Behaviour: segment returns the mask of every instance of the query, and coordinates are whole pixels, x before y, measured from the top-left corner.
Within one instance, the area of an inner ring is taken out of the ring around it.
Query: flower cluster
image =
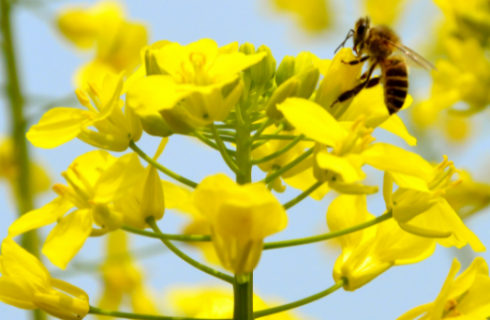
[[[117,309],[125,295],[130,297],[135,312],[152,314],[158,312],[142,283],[142,277],[127,249],[126,231],[161,240],[174,254],[199,270],[233,285],[233,299],[229,292],[211,291],[176,293],[172,297],[179,313],[186,317],[249,319],[267,316],[277,319],[296,319],[288,314],[275,314],[319,299],[340,288],[351,291],[361,288],[392,267],[420,262],[432,255],[438,243],[445,247],[460,248],[468,244],[476,252],[485,251],[485,246],[456,213],[468,204],[480,208],[489,204],[487,189],[478,200],[464,194],[474,186],[445,156],[440,164],[432,164],[416,153],[386,142],[377,142],[373,135],[380,127],[402,138],[409,147],[418,142],[408,131],[401,118],[388,112],[381,86],[366,88],[350,99],[338,101],[340,95],[365,81],[362,75],[363,63],[348,64],[358,58],[350,48],[342,48],[332,60],[323,60],[309,52],[286,57],[278,64],[269,47],[234,42],[221,47],[212,39],[202,39],[186,45],[164,40],[146,46],[146,30],[140,25],[127,22],[116,7],[106,4],[89,10],[75,9],[59,17],[59,25],[63,33],[80,48],[97,47],[97,58],[84,68],[76,94],[83,109],[60,107],[49,110],[28,130],[27,139],[38,148],[54,148],[77,138],[96,149],[77,157],[62,175],[66,183],[52,186],[57,197],[44,206],[24,214],[10,226],[8,238],[2,243],[0,300],[24,309],[39,308],[60,319],[79,319],[90,313],[121,317],[119,312],[89,307],[87,295],[77,288],[50,277],[44,266],[14,242],[13,237],[54,223],[41,251],[57,267],[65,270],[89,237],[106,236],[109,240],[109,255],[102,269],[105,290],[99,306],[105,309]],[[312,296],[286,305],[270,307],[253,293],[253,271],[259,267],[263,251],[319,241],[336,237],[343,249],[333,268],[333,287]],[[477,297],[488,288],[488,267],[479,257],[469,269],[456,280],[452,279],[458,267],[456,261],[437,301],[411,312],[399,319],[410,319],[426,312],[432,320],[463,315],[478,317],[488,315],[488,302]],[[178,135],[187,136],[216,150],[234,175],[233,179],[224,173],[211,174],[197,183],[165,167],[160,159],[167,143]],[[267,243],[266,238],[285,229],[289,223],[287,210],[310,196],[318,201],[331,191],[337,192],[336,197],[325,209],[329,234],[307,238]],[[171,209],[184,212],[193,219],[180,234],[164,234],[160,230],[165,211]],[[172,241],[187,241],[203,251],[205,260],[221,267],[219,271],[189,256]],[[152,158],[136,144],[145,133],[160,142]],[[377,217],[368,212],[367,202],[378,194],[384,198],[387,210]],[[275,195],[288,187],[298,189],[299,196],[282,205]],[[383,177],[383,185],[373,185],[367,174]],[[252,175],[254,165],[264,172],[260,180]],[[412,98],[408,95],[402,110],[410,106]],[[162,180],[159,173],[167,175],[173,182]]]

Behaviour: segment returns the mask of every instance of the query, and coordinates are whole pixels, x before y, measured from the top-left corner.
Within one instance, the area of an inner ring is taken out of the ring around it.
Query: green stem
[[[201,141],[212,148],[219,151],[219,149],[218,145],[200,133],[196,131],[192,134],[196,137]],[[236,151],[228,149],[226,149],[226,152],[232,155],[235,155]],[[223,136],[222,139],[223,141]]]
[[[253,160],[251,161],[252,165],[255,165],[263,163],[276,158],[282,155],[291,149],[301,141],[304,137],[304,135],[299,135],[299,136],[287,145],[281,149],[269,155],[259,159]]]
[[[180,250],[167,239],[165,238],[160,238],[161,241],[175,254],[189,264],[198,269],[206,273],[229,283],[232,284],[234,283],[234,278],[231,276],[218,271],[196,261],[184,253]],[[148,218],[147,217],[147,222],[154,231],[154,232],[158,234],[162,234],[153,216]]]
[[[302,245],[319,242],[335,238],[367,228],[392,218],[392,212],[388,210],[388,212],[376,218],[349,228],[319,235],[310,237],[274,242],[265,243],[263,249],[266,250],[282,248]],[[132,228],[125,225],[122,229],[126,230],[126,231],[153,238],[163,239],[167,240],[169,239],[177,241],[196,241],[207,242],[212,241],[211,236],[205,235],[171,235],[146,231]]]
[[[318,242],[334,238],[358,231],[372,226],[392,218],[392,212],[391,210],[386,213],[376,218],[349,228],[320,235],[316,236],[309,237],[290,240],[284,241],[272,242],[264,244],[264,250],[282,248],[301,245]]]
[[[251,272],[249,281],[241,284],[235,276],[234,289],[234,320],[253,320],[253,313],[249,311],[253,309],[253,275]]]
[[[33,210],[32,180],[30,170],[29,150],[28,150],[25,136],[26,132],[26,120],[24,116],[24,102],[18,73],[11,18],[12,10],[12,1],[8,0],[0,0],[0,26],[2,37],[2,46],[4,62],[4,71],[7,73],[4,75],[6,90],[9,102],[11,115],[9,120],[12,124],[12,136],[14,149],[13,152],[14,161],[18,167],[17,172],[15,191],[18,212],[19,216]],[[36,231],[31,231],[24,234],[22,238],[22,246],[27,250],[39,258],[38,240]],[[33,318],[37,320],[42,320],[46,319],[45,312],[36,309],[33,313]]]
[[[251,135],[251,120],[247,113],[244,106],[239,105],[236,111],[237,115],[236,140],[236,148],[237,152],[236,157],[236,162],[241,174],[236,174],[236,182],[241,185],[251,183],[252,179],[251,148],[252,143],[250,143]],[[234,289],[234,309],[233,320],[253,320],[253,271],[248,276],[249,278],[247,282],[243,283],[239,283],[238,279],[235,276]]]
[[[232,320],[230,319],[225,319],[219,318],[221,319],[203,318],[194,318],[178,316],[179,317],[150,315],[136,314],[125,312],[111,311],[105,310],[90,306],[89,314],[93,314],[127,319],[150,320]]]
[[[284,209],[286,209],[286,210],[292,207],[301,201],[309,195],[314,191],[324,184],[324,182],[316,182],[316,183],[296,197],[291,200],[283,205]]]
[[[160,171],[172,178],[192,188],[196,188],[198,184],[192,181],[173,172],[154,160],[146,154],[139,148],[136,145],[132,140],[129,145],[131,149],[147,162],[152,165]]]
[[[304,160],[310,156],[313,152],[313,148],[311,148],[300,156],[298,157],[294,160],[265,178],[263,182],[267,184],[273,181],[284,173],[291,169]]]
[[[160,233],[151,232],[134,228],[126,225],[120,228],[131,233],[141,235],[152,238],[164,239],[177,241],[194,242],[202,242],[211,241],[211,235],[179,235]]]
[[[224,161],[233,172],[238,175],[240,174],[240,170],[237,165],[234,161],[235,160],[231,159],[230,155],[227,151],[227,149],[220,137],[213,123],[211,126],[216,143]]]
[[[254,312],[254,319],[285,311],[299,307],[310,303],[320,299],[336,291],[344,286],[348,281],[344,278],[343,278],[331,287],[326,290],[322,291],[318,293],[308,297],[291,303],[276,307]]]

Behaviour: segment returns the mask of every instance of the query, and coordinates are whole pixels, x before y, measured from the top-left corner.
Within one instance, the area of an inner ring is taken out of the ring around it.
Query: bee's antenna
[[[334,54],[338,52],[337,51],[341,48],[344,47],[344,46],[348,39],[354,35],[355,31],[352,29],[350,29],[345,39],[334,52]]]

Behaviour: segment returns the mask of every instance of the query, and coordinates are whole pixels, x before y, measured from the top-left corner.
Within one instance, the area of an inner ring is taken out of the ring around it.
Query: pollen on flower
[[[443,318],[451,318],[462,315],[460,311],[457,309],[458,301],[454,299],[451,299],[447,301],[445,306],[444,309]]]

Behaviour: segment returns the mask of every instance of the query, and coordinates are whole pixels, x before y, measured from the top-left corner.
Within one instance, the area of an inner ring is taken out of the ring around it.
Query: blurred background
[[[410,131],[418,140],[417,146],[411,147],[399,138],[388,133],[375,136],[380,141],[389,142],[418,153],[431,161],[440,162],[444,154],[477,182],[466,181],[468,196],[454,205],[472,231],[488,246],[490,242],[490,211],[486,208],[490,201],[490,139],[489,112],[486,107],[490,98],[490,64],[485,56],[488,52],[485,17],[490,17],[490,9],[480,10],[473,4],[462,10],[454,0],[452,7],[443,1],[415,0],[333,0],[301,1],[273,0],[235,1],[213,0],[145,1],[127,0],[118,2],[124,9],[127,21],[144,24],[148,31],[149,43],[164,39],[185,44],[204,38],[214,39],[220,46],[236,41],[268,46],[279,64],[283,57],[309,51],[323,59],[332,59],[336,48],[360,16],[371,15],[374,24],[385,23],[393,27],[406,45],[436,64],[438,69],[432,75],[421,69],[411,68],[409,93],[415,98],[412,107],[400,113]],[[37,121],[45,111],[55,106],[77,106],[74,76],[80,67],[94,59],[94,49],[81,50],[62,34],[57,23],[60,13],[75,6],[90,7],[97,1],[11,0],[14,43],[28,128]],[[453,258],[457,257],[465,268],[476,256],[468,247],[458,250],[439,247],[433,256],[418,264],[392,268],[371,283],[354,292],[339,291],[321,300],[300,308],[294,312],[301,319],[395,319],[411,308],[434,300],[443,284]],[[333,284],[332,269],[339,252],[334,243],[321,243],[264,252],[254,276],[255,291],[266,301],[290,302],[326,289]],[[167,315],[176,314],[171,305],[173,288],[203,285],[220,285],[219,281],[199,272],[166,250],[158,240],[131,236],[128,244],[143,277],[143,284],[160,312]],[[211,149],[188,138],[174,135],[160,160],[167,167],[197,182],[207,175],[222,172],[230,173],[218,154]],[[100,269],[107,251],[107,238],[89,238],[82,250],[63,272],[42,259],[53,275],[80,287],[89,294],[91,305],[96,306],[105,287]],[[319,202],[310,198],[289,210],[289,225],[286,230],[266,240],[271,241],[303,237],[327,232],[325,215],[328,205],[336,195],[332,193]],[[36,149],[28,144],[32,161],[44,169],[51,184],[64,182],[60,175],[76,157],[93,149],[79,140],[74,140],[55,149]],[[6,238],[9,225],[19,216],[13,195],[7,146],[0,149],[0,170],[4,182],[0,186],[0,239]],[[179,233],[190,220],[186,215],[168,210],[159,224],[163,232]],[[3,89],[0,102],[3,114],[0,118],[0,131],[5,139],[9,138],[13,126],[7,94]],[[0,319],[32,319],[31,313],[0,303]],[[370,213],[379,215],[385,210],[381,193],[367,197]],[[146,136],[137,144],[149,154],[153,154],[160,140]],[[35,194],[35,208],[50,201],[56,196],[49,188],[39,187],[48,190]],[[284,193],[277,195],[282,204],[300,193],[289,187]],[[366,169],[370,183],[382,184],[382,174]],[[202,260],[202,254],[192,246],[180,246],[193,257]],[[7,82],[5,65],[1,64],[0,83],[4,89]],[[42,243],[53,226],[39,230]],[[253,180],[261,180],[265,174],[256,169]],[[490,253],[482,253],[483,258],[490,259]]]

